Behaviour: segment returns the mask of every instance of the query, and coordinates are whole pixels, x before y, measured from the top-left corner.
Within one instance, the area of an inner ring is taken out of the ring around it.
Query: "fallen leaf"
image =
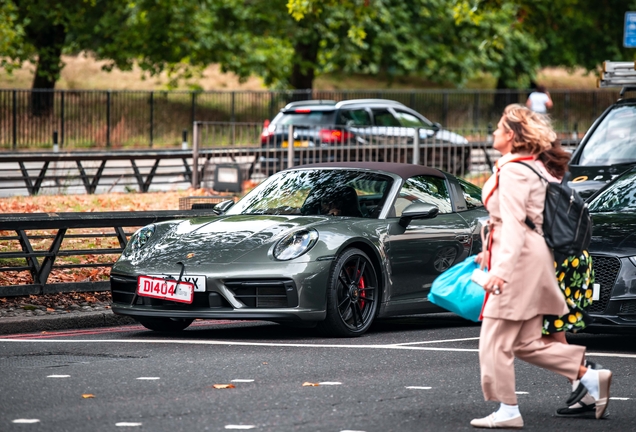
[[[82,394],[82,397],[85,399],[92,398],[96,397],[92,394]]]
[[[319,383],[304,382],[302,385],[303,387],[306,386],[319,386]]]
[[[234,388],[236,387],[232,384],[214,384],[212,387],[216,389],[225,389]]]
[[[189,259],[194,257],[196,255],[193,253],[189,253],[186,255],[186,259],[187,258]]]
[[[50,312],[56,311],[55,310],[55,309],[48,307],[45,309]]]

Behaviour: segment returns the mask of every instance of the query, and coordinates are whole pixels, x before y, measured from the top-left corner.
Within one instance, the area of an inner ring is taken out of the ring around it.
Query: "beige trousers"
[[[510,405],[516,405],[514,359],[515,357],[532,364],[560,374],[572,380],[576,379],[585,355],[585,347],[581,346],[564,344],[556,342],[546,343],[541,339],[543,316],[539,315],[527,321],[514,321],[484,317],[481,328],[479,350],[482,389],[486,400],[498,401]]]

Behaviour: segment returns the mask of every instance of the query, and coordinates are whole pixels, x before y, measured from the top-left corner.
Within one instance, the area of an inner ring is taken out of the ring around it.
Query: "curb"
[[[138,324],[135,320],[129,317],[116,315],[111,311],[96,311],[94,312],[80,312],[61,315],[56,315],[36,317],[5,317],[0,319],[0,335],[31,333],[56,330],[81,329],[101,327],[110,327],[133,324]]]

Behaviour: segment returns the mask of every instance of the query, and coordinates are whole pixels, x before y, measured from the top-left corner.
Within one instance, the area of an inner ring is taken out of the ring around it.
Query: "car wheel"
[[[355,337],[364,334],[372,324],[378,309],[379,295],[379,287],[377,275],[372,262],[364,252],[358,249],[352,248],[346,250],[338,256],[332,269],[327,288],[327,312],[326,319],[318,324],[319,330],[328,335],[338,337]]]
[[[163,318],[141,317],[134,318],[142,325],[146,328],[150,330],[164,332],[176,332],[181,331],[188,327],[194,320],[192,319],[179,319]]]

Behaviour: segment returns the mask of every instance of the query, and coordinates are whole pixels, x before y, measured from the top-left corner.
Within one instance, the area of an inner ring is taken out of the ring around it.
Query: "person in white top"
[[[549,93],[544,85],[538,85],[535,90],[529,96],[526,102],[526,106],[536,113],[546,114],[548,109],[552,108],[553,102]]]

